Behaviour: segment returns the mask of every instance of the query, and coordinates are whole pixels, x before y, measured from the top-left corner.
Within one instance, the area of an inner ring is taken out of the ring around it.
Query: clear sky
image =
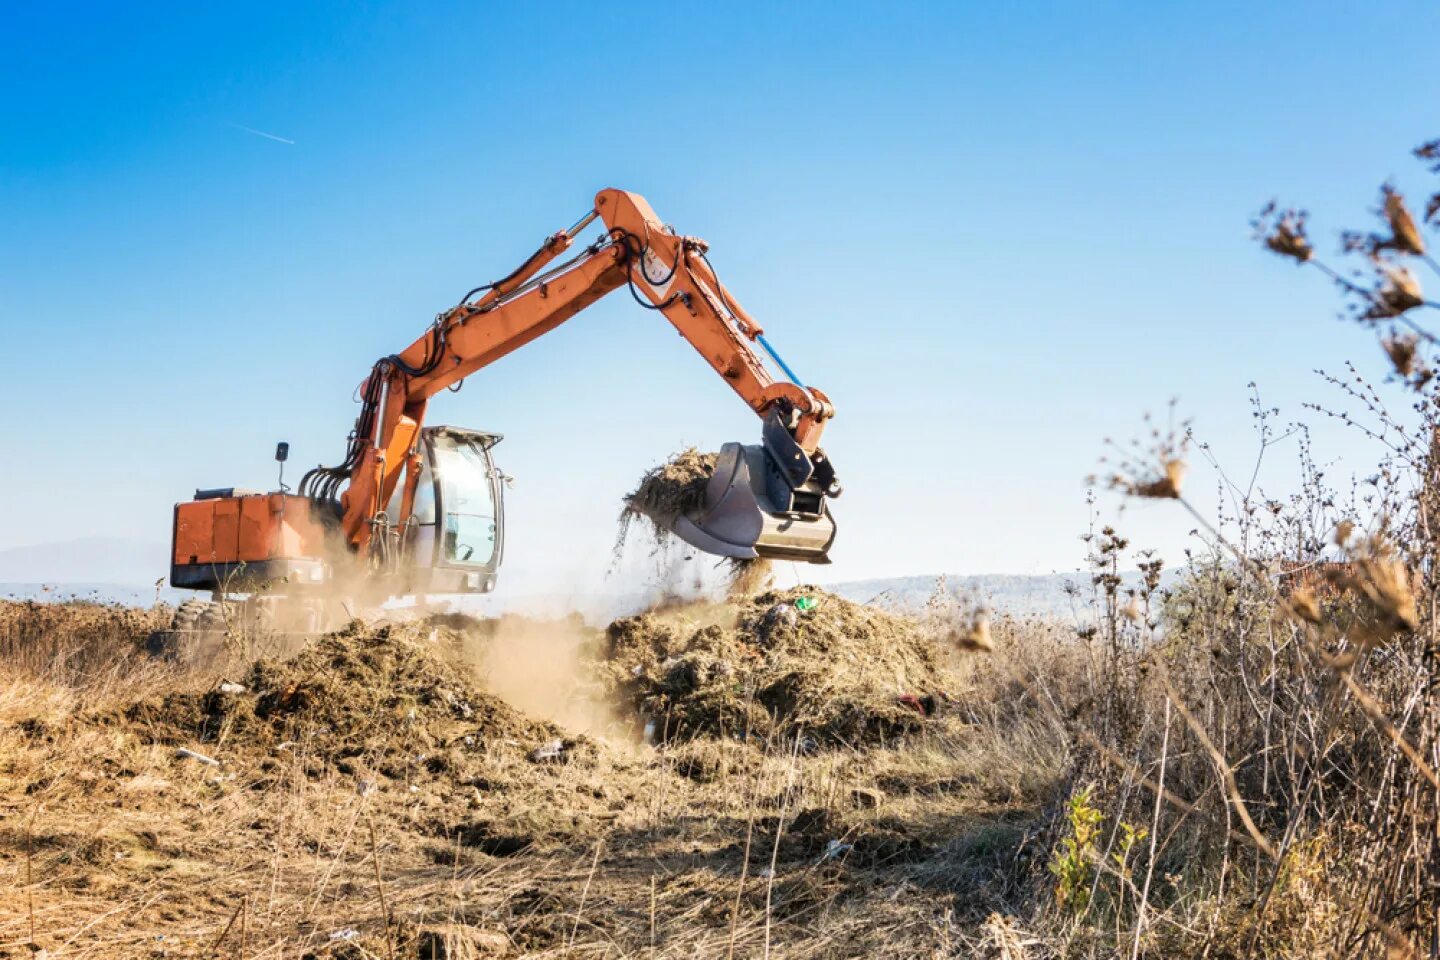
[[[1311,371],[1352,357],[1370,372],[1382,367],[1365,335],[1336,321],[1332,291],[1255,248],[1246,219],[1275,194],[1323,212],[1317,230],[1360,220],[1384,178],[1419,182],[1406,150],[1434,132],[1435,82],[1426,80],[1440,8],[1426,3],[762,3],[758,4],[6,3],[0,10],[0,305],[9,461],[0,475],[0,548],[96,535],[168,541],[171,504],[201,486],[271,486],[275,440],[291,442],[291,469],[338,460],[355,413],[350,396],[376,356],[404,347],[468,288],[507,273],[546,236],[586,212],[596,189],[613,185],[645,194],[663,219],[710,241],[714,265],[802,377],[827,390],[839,409],[826,444],[846,486],[830,579],[942,571],[1042,573],[1078,565],[1085,488],[1106,436],[1127,436],[1173,396],[1224,458],[1246,470],[1251,452],[1247,381],[1290,414],[1328,393]],[[504,432],[497,456],[512,475],[505,585],[516,590],[590,582],[608,561],[618,500],[643,470],[681,445],[758,439],[758,422],[670,328],[620,293],[431,404],[431,421]],[[1190,525],[1164,503],[1128,513],[1125,528],[1175,558]],[[1357,440],[1328,430],[1317,441],[1320,456],[1363,471]]]

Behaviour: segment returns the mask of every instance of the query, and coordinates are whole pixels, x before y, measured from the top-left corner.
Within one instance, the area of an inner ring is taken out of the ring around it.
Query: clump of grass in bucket
[[[717,458],[715,453],[702,453],[691,446],[678,453],[665,462],[646,472],[635,489],[625,497],[621,520],[623,525],[638,515],[653,525],[657,534],[668,533],[679,517],[703,505],[705,488],[715,469]]]
[[[624,498],[616,547],[617,554],[623,546],[631,524],[638,518],[648,524],[658,543],[664,544],[673,540],[673,524],[682,516],[703,506],[706,487],[715,469],[718,454],[701,452],[690,446],[644,474],[634,490]],[[753,595],[765,591],[772,583],[770,564],[766,560],[730,558],[728,562],[727,594],[733,597]]]

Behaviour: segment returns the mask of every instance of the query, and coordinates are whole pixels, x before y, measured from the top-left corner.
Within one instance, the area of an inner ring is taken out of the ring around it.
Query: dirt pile
[[[812,587],[769,592],[721,607],[687,608],[620,619],[609,626],[605,666],[621,700],[631,705],[651,728],[652,737],[663,741],[699,737],[743,737],[828,745],[881,744],[922,727],[945,687],[942,651],[916,620],[856,604]]]
[[[205,693],[171,693],[157,700],[142,700],[123,710],[124,721],[145,726],[151,739],[180,744],[214,744],[218,750],[275,749],[282,743],[301,744],[319,756],[335,759],[363,757],[388,767],[396,757],[424,757],[431,772],[446,765],[444,751],[471,749],[501,739],[524,744],[540,743],[559,736],[555,727],[529,719],[497,697],[481,692],[465,669],[446,659],[458,640],[449,629],[414,624],[367,624],[358,620],[345,629],[315,641],[291,659],[259,659],[239,682],[221,683]]]

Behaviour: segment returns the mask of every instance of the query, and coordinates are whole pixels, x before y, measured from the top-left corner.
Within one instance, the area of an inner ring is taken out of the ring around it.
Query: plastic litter
[[[187,748],[177,748],[176,753],[176,758],[187,759],[191,759],[203,764],[213,766],[220,766],[220,761]]]

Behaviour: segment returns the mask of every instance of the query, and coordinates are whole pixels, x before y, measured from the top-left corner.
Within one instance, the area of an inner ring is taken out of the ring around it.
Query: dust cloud
[[[633,739],[632,724],[623,720],[592,674],[605,635],[587,624],[577,613],[561,619],[539,619],[508,613],[492,620],[472,620],[462,631],[465,643],[464,657],[480,679],[483,689],[527,714],[550,720],[569,732],[618,740]]]

